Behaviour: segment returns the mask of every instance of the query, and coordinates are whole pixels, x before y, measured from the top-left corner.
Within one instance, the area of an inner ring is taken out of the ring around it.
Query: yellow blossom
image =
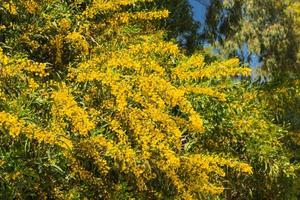
[[[67,35],[65,39],[72,44],[75,48],[76,49],[80,51],[81,53],[85,55],[89,53],[89,45],[85,39],[80,33],[76,32],[72,32]]]
[[[0,125],[9,131],[9,133],[12,137],[16,137],[20,135],[21,132],[24,125],[24,121],[20,120],[16,117],[8,113],[4,112],[0,112]]]

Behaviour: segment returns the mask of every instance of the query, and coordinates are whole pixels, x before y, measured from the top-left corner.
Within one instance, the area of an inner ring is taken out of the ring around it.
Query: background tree
[[[294,14],[288,11],[295,1],[291,0],[280,1],[272,0],[269,1],[261,0],[256,1],[252,0],[225,0],[227,1],[211,0],[208,8],[205,29],[202,38],[207,41],[220,51],[222,55],[231,56],[239,56],[246,63],[251,61],[251,55],[256,54],[262,63],[263,69],[274,76],[287,76],[291,72],[300,72],[299,59],[297,55],[299,51],[299,42],[297,42],[297,35],[296,22],[294,18]]]
[[[260,79],[255,83],[261,91],[257,97],[267,105],[266,109],[270,111],[269,116],[273,118],[273,122],[287,128],[290,132],[285,135],[284,140],[293,155],[292,160],[299,160],[299,153],[300,107],[300,95],[299,91],[300,85],[299,78],[300,72],[299,51],[300,47],[299,36],[300,31],[299,28],[300,21],[299,8],[299,2],[294,0],[282,1],[265,1],[239,0],[217,1],[211,0],[208,9],[205,28],[201,39],[211,44],[214,49],[219,55],[227,57],[238,56],[243,62],[248,64],[252,62],[252,55],[258,56],[260,64],[262,68],[259,67],[258,77],[267,77],[262,83]],[[299,187],[299,184],[294,183],[295,187]],[[259,63],[251,63],[256,65]]]
[[[199,40],[199,35],[198,31],[200,27],[200,23],[193,19],[193,15],[192,8],[188,0],[171,0],[161,1],[157,0],[153,2],[156,8],[164,8],[169,10],[170,14],[169,18],[162,24],[162,28],[165,28],[168,32],[169,38],[176,38],[183,47],[189,52],[193,52],[197,48],[199,48],[198,44]]]

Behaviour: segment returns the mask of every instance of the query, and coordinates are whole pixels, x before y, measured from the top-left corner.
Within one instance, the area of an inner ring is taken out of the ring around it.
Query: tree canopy
[[[287,129],[274,122],[272,112],[262,90],[253,86],[249,79],[251,72],[238,58],[213,57],[196,51],[192,54],[194,31],[197,23],[192,21],[187,1],[121,0],[70,0],[66,1],[54,0],[5,0],[0,3],[0,135],[0,198],[8,199],[217,199],[279,199],[296,197],[294,185],[298,165],[293,162],[293,156],[285,144]],[[181,45],[175,40],[181,36],[186,37],[189,42]],[[177,8],[182,5],[188,13],[180,13]],[[296,6],[286,8],[291,12],[297,12]],[[178,26],[177,19],[188,21]]]
[[[207,13],[205,30],[203,33],[202,38],[212,44],[224,54],[222,55],[231,56],[239,55],[245,62],[251,62],[251,55],[257,55],[262,63],[263,69],[274,76],[287,76],[290,72],[295,73],[299,72],[300,68],[299,59],[299,20],[297,10],[298,3],[294,0],[286,0],[282,1],[272,0],[228,0],[223,2],[218,0],[211,0]],[[269,76],[265,72],[264,76]]]

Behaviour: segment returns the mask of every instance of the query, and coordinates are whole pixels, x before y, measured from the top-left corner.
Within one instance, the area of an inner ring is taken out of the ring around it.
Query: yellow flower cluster
[[[71,141],[67,136],[63,135],[63,131],[53,130],[42,129],[40,128],[34,124],[26,124],[24,120],[21,120],[11,114],[4,112],[0,112],[0,126],[5,128],[8,132],[13,138],[17,137],[21,134],[24,134],[29,138],[37,140],[39,143],[56,144],[64,148],[72,148],[72,145],[73,146]]]
[[[68,136],[64,134],[63,130],[54,127],[46,129],[41,128],[34,124],[29,124],[23,128],[23,133],[29,138],[34,139],[40,143],[48,144],[53,145],[57,145],[63,148],[64,149],[69,149],[73,147],[72,141],[70,140]]]
[[[149,20],[158,20],[166,18],[169,16],[169,12],[166,10],[162,10],[164,11],[154,11],[144,12],[128,13],[130,12],[123,13],[119,13],[113,16],[109,21],[111,24],[115,26],[121,24],[127,24],[132,21]]]
[[[24,122],[23,121],[19,121],[18,118],[8,113],[4,112],[0,112],[0,124],[1,126],[6,128],[11,136],[14,137],[16,137],[20,135],[22,128],[24,124]]]
[[[17,15],[17,8],[15,4],[11,2],[8,3],[4,2],[1,6],[6,9],[9,13],[13,15]]]
[[[28,88],[30,91],[31,92],[32,92],[39,87],[39,84],[36,82],[35,81],[33,78],[28,78],[27,82],[28,80]]]
[[[6,28],[6,26],[1,24],[0,25],[0,31],[7,29]]]
[[[71,28],[71,25],[69,20],[65,18],[64,18],[60,20],[59,19],[58,25],[61,30],[61,31],[65,31]]]
[[[153,35],[142,36],[139,38],[137,38],[138,43],[129,45],[129,51],[133,54],[143,55],[156,54],[163,56],[169,55],[170,56],[178,56],[180,52],[179,47],[175,44],[171,42],[167,42],[162,40],[163,36],[160,34],[157,34]]]
[[[39,5],[33,0],[25,0],[24,3],[26,8],[29,13],[33,14],[38,11]]]
[[[89,46],[86,40],[85,39],[80,33],[76,32],[72,32],[67,35],[65,39],[73,45],[75,49],[79,50],[83,55],[87,55],[89,50]]]
[[[53,118],[58,121],[56,122],[59,123],[63,124],[65,123],[60,120],[63,120],[65,116],[67,119],[71,121],[72,127],[72,131],[81,135],[86,136],[89,132],[91,130],[95,127],[94,123],[90,121],[88,114],[80,107],[78,106],[76,101],[70,95],[67,89],[67,88],[62,87],[59,91],[56,91],[52,93],[53,105],[51,112],[53,116]]]
[[[177,77],[181,80],[199,79],[208,78],[218,78],[241,75],[242,76],[250,76],[251,74],[251,69],[247,68],[243,68],[239,67],[239,60],[237,59],[230,59],[226,61],[220,62],[215,62],[209,65],[210,66],[205,66],[203,62],[203,57],[199,56],[201,57],[191,57],[191,61],[189,58],[188,60],[184,62],[173,70],[173,77]],[[199,59],[197,62],[197,58]]]
[[[38,43],[38,42],[35,41],[30,39],[30,34],[28,33],[24,33],[22,37],[19,39],[21,40],[31,48],[34,50],[38,49],[40,46]]]
[[[208,194],[217,194],[223,192],[224,189],[219,181],[220,186],[211,185],[207,179],[207,175],[211,174],[215,174],[221,177],[225,177],[225,173],[221,166],[225,166],[230,167],[242,173],[253,173],[252,169],[249,165],[233,160],[221,158],[217,156],[197,155],[192,156],[183,158],[183,165],[184,170],[189,171],[188,178],[186,183],[186,187],[188,187],[188,191],[191,193],[200,189]]]
[[[47,67],[46,63],[40,63],[34,62],[30,60],[21,58],[11,58],[3,54],[3,51],[0,47],[0,65],[1,67],[0,76],[5,77],[12,77],[17,75],[23,72],[28,72],[32,74],[32,75],[36,75],[41,77],[45,77],[49,74],[46,72],[46,67]]]
[[[139,166],[136,162],[142,163],[151,160],[155,154],[155,161],[151,161],[159,170],[163,171],[182,196],[193,197],[194,193],[200,191],[212,194],[219,194],[224,190],[220,182],[218,186],[210,183],[209,179],[210,173],[214,173],[223,178],[226,173],[221,169],[224,165],[251,174],[251,167],[243,163],[219,159],[215,157],[206,157],[197,153],[191,156],[180,156],[174,152],[181,151],[181,139],[183,130],[188,130],[189,133],[200,133],[204,132],[203,121],[188,99],[187,94],[193,93],[215,97],[222,101],[226,100],[225,94],[218,92],[212,88],[196,86],[193,82],[187,82],[183,85],[178,85],[176,80],[169,79],[173,61],[163,67],[157,55],[170,59],[170,55],[175,59],[182,59],[178,47],[170,43],[164,42],[155,36],[147,37],[141,36],[135,41],[140,41],[125,48],[110,52],[106,51],[104,55],[98,55],[69,69],[69,78],[77,82],[97,85],[99,91],[105,92],[102,97],[108,99],[101,105],[97,105],[95,109],[107,109],[114,113],[104,118],[109,122],[110,129],[115,135],[117,141],[110,141],[101,136],[88,139],[87,138],[84,153],[93,157],[95,164],[109,170],[102,157],[95,156],[95,145],[104,148],[105,155],[118,160],[121,164],[121,169],[134,174],[140,190],[145,190],[147,181],[157,176],[143,166]],[[184,62],[173,70],[179,70],[184,65],[194,73],[207,72],[205,76],[210,78],[214,77],[213,71],[208,73],[210,66],[205,67],[203,56],[196,56]],[[238,60],[234,59],[226,62],[214,63],[215,71],[225,66],[239,72]],[[191,171],[193,169],[187,167],[189,163],[194,163],[194,173],[186,180],[179,175],[181,170]],[[176,107],[183,113],[185,117],[176,116],[170,113],[170,108]],[[236,75],[231,71],[226,71],[222,76]],[[202,165],[206,166],[201,173],[196,170]],[[89,100],[96,97],[90,96],[85,99]],[[137,150],[131,149],[134,143]],[[182,163],[187,158],[186,166]],[[211,163],[206,160],[212,159]],[[135,154],[138,149],[139,154]]]
[[[226,97],[218,86],[209,87],[204,79],[209,79],[239,75],[249,75],[250,71],[240,67],[237,59],[206,64],[203,57],[199,54],[189,57],[185,55],[176,44],[164,40],[164,33],[151,30],[150,24],[168,17],[168,11],[143,10],[132,12],[127,8],[153,0],[95,0],[86,2],[79,0],[66,3],[59,1],[49,1],[43,8],[43,1],[24,1],[28,15],[40,18],[39,23],[24,26],[22,30],[29,28],[18,40],[23,40],[34,51],[41,49],[42,53],[29,58],[46,59],[49,64],[36,62],[16,56],[7,56],[0,48],[0,101],[16,115],[0,112],[0,127],[7,131],[10,136],[14,138],[22,134],[39,145],[59,149],[58,153],[64,157],[65,172],[72,183],[68,182],[68,190],[64,192],[64,186],[57,185],[51,189],[55,195],[63,197],[71,196],[86,189],[100,194],[107,199],[113,199],[112,192],[123,185],[127,185],[137,192],[153,193],[159,197],[159,187],[167,185],[179,199],[194,199],[201,194],[217,195],[223,192],[222,180],[226,179],[224,167],[250,174],[252,170],[249,165],[235,160],[206,155],[200,150],[187,151],[182,141],[184,137],[189,138],[197,137],[205,131],[204,120],[195,107],[190,94],[210,96],[225,102]],[[144,34],[130,34],[131,23],[136,24]],[[43,38],[34,40],[32,35]],[[12,88],[15,80],[18,87]],[[66,9],[69,13],[59,13]],[[37,12],[44,9],[43,15]],[[21,120],[14,116],[22,116]]]
[[[119,10],[120,8],[124,6],[133,5],[137,3],[144,2],[150,2],[154,0],[112,0],[108,1],[104,0],[93,0],[91,5],[83,14],[83,15],[91,18],[93,17],[100,12],[106,12],[110,11],[110,12]]]

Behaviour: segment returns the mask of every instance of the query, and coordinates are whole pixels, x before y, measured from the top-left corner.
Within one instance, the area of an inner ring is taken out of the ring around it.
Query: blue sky
[[[204,21],[206,13],[206,6],[210,5],[209,4],[209,0],[189,0],[190,4],[191,4],[193,9],[194,19],[198,21],[202,24],[204,24]],[[204,3],[199,3],[202,2]]]

